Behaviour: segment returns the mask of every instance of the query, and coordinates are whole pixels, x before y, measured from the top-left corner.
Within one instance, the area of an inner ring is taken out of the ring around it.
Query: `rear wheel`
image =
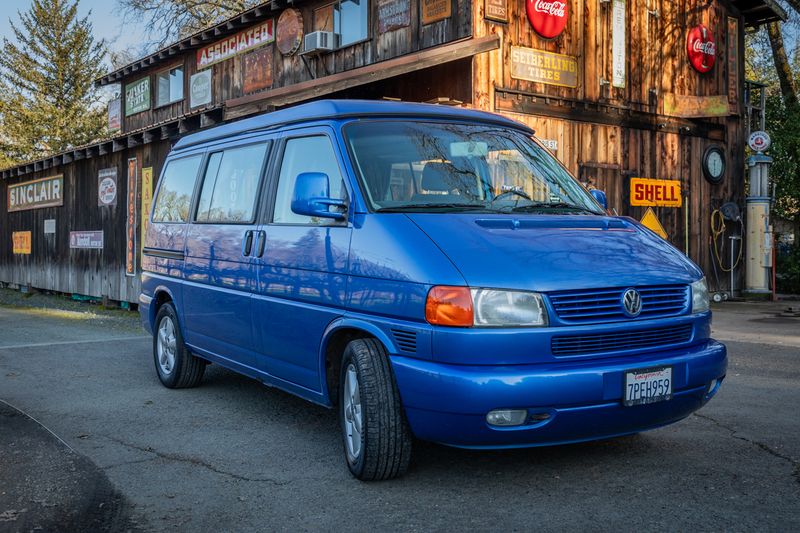
[[[398,390],[387,355],[382,345],[376,339],[358,339],[348,343],[343,356],[340,377],[339,414],[347,464],[353,475],[362,480],[382,480],[397,477],[406,472],[410,463],[412,444],[412,436],[405,418]]]
[[[191,354],[185,346],[174,306],[170,301],[161,306],[157,314],[153,342],[154,361],[158,376],[163,385],[169,388],[185,388],[194,387],[200,384],[205,370],[206,362]]]

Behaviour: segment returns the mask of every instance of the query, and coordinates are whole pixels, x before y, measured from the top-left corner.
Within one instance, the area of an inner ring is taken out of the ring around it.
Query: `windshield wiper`
[[[537,202],[535,203],[516,206],[510,209],[513,212],[535,211],[545,209],[565,209],[589,213],[597,215],[596,211],[580,206],[564,202],[556,202],[552,203],[548,202]]]
[[[417,204],[407,204],[398,206],[378,208],[374,211],[379,212],[400,212],[412,210],[427,209],[485,209],[488,207],[484,204],[452,203],[419,203]]]

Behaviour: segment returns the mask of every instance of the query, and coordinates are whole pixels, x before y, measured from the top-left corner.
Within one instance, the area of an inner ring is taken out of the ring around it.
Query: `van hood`
[[[469,286],[543,291],[666,284],[688,284],[703,276],[699,268],[671,245],[632,219],[624,217],[573,215],[525,215],[517,216],[474,214],[415,214],[406,214],[449,258],[461,272]]]

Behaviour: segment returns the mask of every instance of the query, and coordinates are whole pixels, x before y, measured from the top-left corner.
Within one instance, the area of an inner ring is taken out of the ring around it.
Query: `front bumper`
[[[711,340],[702,344],[677,350],[605,359],[532,365],[476,366],[445,364],[392,355],[391,360],[411,430],[418,438],[461,447],[496,448],[550,445],[599,439],[641,432],[680,420],[703,406],[717,391],[718,385],[709,391],[709,384],[724,377],[727,369],[726,346]],[[673,366],[673,396],[671,400],[647,405],[624,407],[622,403],[624,372],[665,365]],[[501,428],[488,425],[484,418],[491,409],[527,409],[532,414],[548,413],[550,417],[545,421],[528,425]]]

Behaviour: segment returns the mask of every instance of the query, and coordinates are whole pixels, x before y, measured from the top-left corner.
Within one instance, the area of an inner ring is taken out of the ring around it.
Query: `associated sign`
[[[511,77],[529,81],[574,88],[578,86],[578,63],[575,57],[528,48],[516,46],[511,46]]]
[[[17,232],[12,232],[13,254],[24,255],[30,255],[32,246],[32,231],[19,231]]]
[[[648,207],[644,215],[641,220],[641,223],[646,227],[664,239],[668,239],[668,235],[664,228],[661,224],[652,208]]]
[[[754,151],[759,152],[763,152],[769,149],[771,145],[771,138],[766,132],[762,131],[756,131],[751,134],[748,140],[748,144],[750,148]]]
[[[566,1],[552,0],[527,0],[526,5],[527,16],[532,26],[538,35],[544,38],[549,39],[555,38],[561,34],[565,28],[568,18],[568,5]]]
[[[630,183],[630,202],[631,206],[682,207],[681,185],[679,180],[663,180],[643,178],[631,178]]]
[[[63,175],[54,176],[8,186],[8,212],[20,211],[48,207],[59,206],[63,206]]]
[[[232,36],[197,50],[196,55],[197,69],[203,69],[231,58],[239,54],[273,42],[275,40],[274,19],[269,19],[256,26],[242,31]]]
[[[150,90],[150,78],[146,77],[125,86],[125,117],[130,116],[150,109],[151,105]]]
[[[70,249],[102,249],[104,246],[104,231],[70,231]]]
[[[115,206],[117,203],[117,194],[118,190],[117,181],[117,167],[102,169],[98,172],[98,207],[111,206]]]
[[[696,70],[701,73],[705,73],[709,71],[713,68],[716,57],[716,45],[711,31],[703,24],[694,27],[689,31],[687,39],[687,51],[691,65]]]

